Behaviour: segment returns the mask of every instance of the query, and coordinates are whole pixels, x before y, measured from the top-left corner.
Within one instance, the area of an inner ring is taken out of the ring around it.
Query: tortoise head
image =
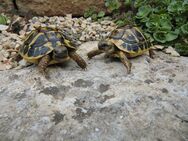
[[[98,49],[105,52],[109,52],[109,51],[113,50],[115,45],[111,42],[108,40],[102,40],[100,41],[99,41],[98,45]]]
[[[58,46],[54,48],[53,54],[52,58],[57,61],[59,61],[67,58],[68,56],[68,51],[66,47],[62,46]]]

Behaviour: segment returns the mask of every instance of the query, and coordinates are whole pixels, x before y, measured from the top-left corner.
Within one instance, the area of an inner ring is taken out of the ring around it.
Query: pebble
[[[95,131],[98,132],[99,132],[99,128],[95,128]]]
[[[165,46],[159,45],[155,45],[153,46],[155,50],[156,49],[162,50],[166,47]]]
[[[22,30],[18,33],[21,35],[25,35],[26,31]]]
[[[13,52],[15,51],[11,52],[10,56],[13,57],[17,55],[17,52]]]
[[[2,48],[1,53],[5,58],[8,58],[10,54],[10,53],[3,49]]]
[[[68,14],[67,13],[66,18],[71,19],[72,19],[72,14]]]
[[[102,25],[109,25],[113,22],[105,20],[100,22]]]
[[[29,63],[25,60],[23,59],[18,62],[19,66],[28,66]]]
[[[120,119],[123,119],[123,116],[120,116]]]
[[[4,30],[8,29],[8,26],[4,25],[0,25],[0,31],[4,31]]]
[[[168,48],[164,50],[165,53],[170,54],[175,57],[180,57],[180,55],[173,47],[169,46]]]

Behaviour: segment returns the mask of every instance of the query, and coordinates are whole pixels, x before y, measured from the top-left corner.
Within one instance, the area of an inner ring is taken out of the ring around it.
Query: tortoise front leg
[[[90,59],[95,56],[103,53],[101,50],[95,49],[97,50],[90,51],[87,55],[89,59]]]
[[[87,65],[83,58],[79,56],[76,52],[73,52],[69,53],[70,58],[74,60],[82,69],[86,69]]]
[[[48,66],[51,59],[49,55],[47,55],[43,57],[42,58],[39,62],[38,67],[39,67],[39,71],[44,74],[45,74],[45,71],[47,67]]]
[[[150,58],[154,59],[154,55],[155,55],[154,51],[151,49],[150,48],[149,53]]]
[[[121,61],[127,69],[127,72],[130,73],[131,72],[131,68],[132,64],[128,59],[129,58],[127,58],[125,53],[121,51],[120,52],[119,50],[118,55]]]

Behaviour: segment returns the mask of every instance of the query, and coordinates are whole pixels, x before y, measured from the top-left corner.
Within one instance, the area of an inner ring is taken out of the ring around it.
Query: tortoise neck
[[[111,48],[107,51],[109,54],[114,53],[116,49],[115,46],[116,45],[111,45]]]

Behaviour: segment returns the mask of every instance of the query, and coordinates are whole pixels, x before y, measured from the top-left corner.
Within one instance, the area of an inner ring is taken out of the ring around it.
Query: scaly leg
[[[121,51],[120,52],[119,50],[118,55],[121,61],[127,69],[127,72],[130,73],[131,72],[131,68],[132,64],[131,63],[127,58],[125,53]]]
[[[150,58],[154,59],[154,55],[155,55],[154,51],[151,49],[150,48],[149,53]]]
[[[69,53],[70,58],[74,60],[82,69],[86,69],[87,65],[83,58],[79,56],[76,52],[73,52]]]
[[[13,61],[20,62],[18,61],[22,60],[22,56],[19,54],[17,54],[13,56],[12,59]]]
[[[89,59],[90,59],[95,56],[103,53],[101,50],[95,49],[97,50],[90,51],[87,55]]]
[[[40,60],[38,65],[39,69],[39,71],[44,74],[45,74],[45,71],[47,67],[48,66],[51,59],[49,55],[44,56],[41,60]]]

